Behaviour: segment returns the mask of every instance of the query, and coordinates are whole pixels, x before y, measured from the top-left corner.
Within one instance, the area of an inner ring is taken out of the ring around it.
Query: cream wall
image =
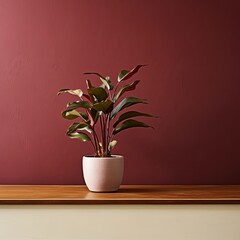
[[[2,205],[0,208],[0,240],[77,240],[81,239],[86,240],[126,240],[202,240],[240,240],[240,205],[91,205],[10,205]]]

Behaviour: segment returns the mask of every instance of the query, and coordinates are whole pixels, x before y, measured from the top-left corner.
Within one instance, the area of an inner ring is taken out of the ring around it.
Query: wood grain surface
[[[0,204],[240,204],[240,185],[122,185],[118,192],[110,193],[99,193],[89,192],[85,185],[0,185]]]

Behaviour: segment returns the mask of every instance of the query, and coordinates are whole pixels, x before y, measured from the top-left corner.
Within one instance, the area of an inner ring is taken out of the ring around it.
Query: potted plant
[[[97,75],[101,82],[101,86],[93,86],[90,80],[86,80],[87,89],[86,93],[79,89],[61,89],[57,94],[67,93],[78,96],[79,100],[67,104],[67,109],[61,113],[63,117],[70,120],[81,119],[71,124],[67,131],[66,135],[73,139],[78,139],[84,142],[89,142],[93,145],[94,154],[90,156],[83,156],[83,171],[84,179],[89,190],[96,192],[108,192],[117,191],[122,181],[124,165],[124,160],[123,156],[111,154],[113,148],[116,146],[117,142],[114,138],[117,134],[129,128],[138,127],[149,128],[150,126],[142,122],[132,119],[139,116],[152,117],[156,116],[136,111],[127,111],[122,114],[122,110],[126,109],[136,104],[147,104],[146,100],[134,97],[127,97],[123,98],[126,92],[134,90],[140,81],[136,80],[131,83],[121,86],[120,85],[137,73],[139,69],[146,65],[139,65],[129,71],[124,69],[119,73],[116,85],[113,84],[109,76],[105,77],[98,73],[94,72],[88,72],[83,74],[90,75]]]

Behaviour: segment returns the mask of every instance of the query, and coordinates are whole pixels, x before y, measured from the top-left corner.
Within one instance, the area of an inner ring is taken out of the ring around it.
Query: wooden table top
[[[112,193],[97,193],[89,192],[85,185],[0,185],[0,204],[240,204],[240,185],[122,185],[118,192]]]

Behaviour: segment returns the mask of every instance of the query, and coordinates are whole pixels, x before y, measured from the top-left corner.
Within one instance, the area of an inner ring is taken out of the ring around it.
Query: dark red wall
[[[240,115],[239,111],[240,103],[239,89],[240,85],[240,1],[201,1],[173,0],[167,1],[155,0],[124,0],[120,1],[100,0],[0,0],[0,69],[1,97],[0,106],[1,112],[0,123],[0,184],[76,184],[83,183],[81,168],[81,156],[92,152],[91,146],[65,137],[65,131],[70,122],[61,118],[60,113],[64,108],[66,103],[75,99],[70,96],[56,96],[56,92],[62,88],[85,88],[85,77],[81,74],[86,71],[97,71],[115,78],[120,70],[125,68],[129,69],[138,64],[146,63],[150,65],[141,70],[135,79],[143,80],[134,95],[149,99],[149,105],[137,106],[139,110],[160,115],[160,119],[151,119],[147,122],[155,126],[155,130],[133,129],[119,134],[119,144],[115,151],[124,155],[126,160],[124,182],[130,184],[240,184]]]

